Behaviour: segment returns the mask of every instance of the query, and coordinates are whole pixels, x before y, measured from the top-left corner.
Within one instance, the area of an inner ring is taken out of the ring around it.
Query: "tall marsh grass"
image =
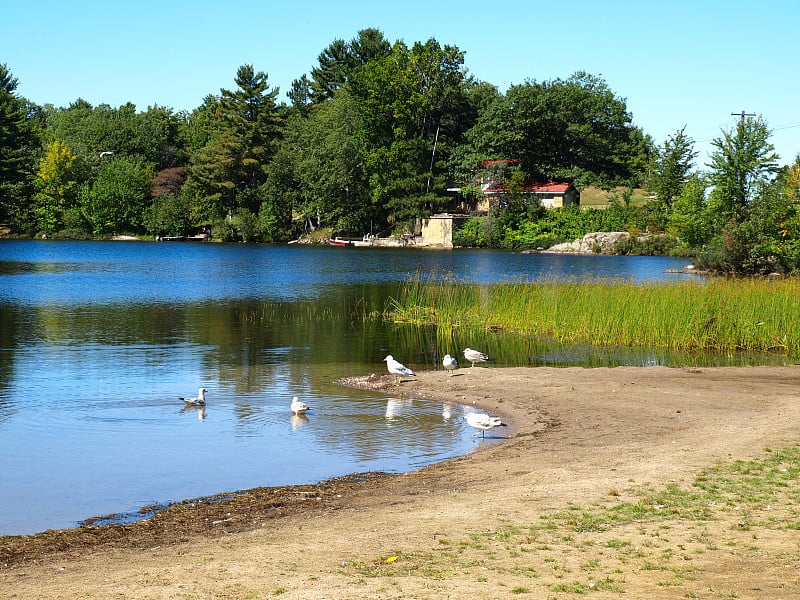
[[[396,322],[437,325],[443,327],[547,336],[563,343],[667,348],[685,350],[743,351],[781,353],[793,357],[800,357],[800,281],[796,279],[711,279],[703,282],[687,281],[672,283],[642,284],[618,280],[516,282],[484,285],[416,276],[404,285],[398,296],[389,302],[387,316]]]

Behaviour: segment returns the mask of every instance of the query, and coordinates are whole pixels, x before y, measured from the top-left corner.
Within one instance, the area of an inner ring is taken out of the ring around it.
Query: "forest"
[[[424,217],[454,208],[457,200],[479,196],[483,161],[513,159],[515,165],[503,173],[507,191],[500,206],[486,215],[474,215],[456,235],[459,245],[516,249],[543,248],[596,231],[628,231],[634,235],[618,252],[685,255],[709,270],[744,273],[794,273],[800,266],[800,156],[790,165],[779,165],[764,118],[747,116],[713,142],[714,152],[705,169],[695,164],[694,141],[680,129],[659,144],[635,124],[625,102],[600,77],[579,70],[565,79],[539,81],[531,78],[504,91],[470,76],[462,50],[433,39],[416,43],[390,42],[379,29],[363,29],[349,41],[338,38],[322,49],[310,73],[300,75],[284,94],[270,85],[267,73],[247,63],[237,68],[231,88],[208,94],[196,109],[177,112],[165,106],[93,106],[79,97],[67,107],[39,106],[19,96],[12,66],[0,64],[0,225],[6,236],[57,239],[103,239],[122,234],[151,237],[186,236],[205,228],[216,240],[277,243],[313,236],[415,233]],[[604,210],[546,209],[522,193],[528,182],[571,181],[580,191],[591,187],[609,191],[610,202]]]

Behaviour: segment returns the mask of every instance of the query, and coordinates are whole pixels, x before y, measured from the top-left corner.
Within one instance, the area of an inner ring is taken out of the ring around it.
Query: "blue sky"
[[[282,101],[292,82],[315,66],[318,54],[336,38],[351,39],[364,27],[380,28],[388,40],[424,41],[432,37],[465,51],[465,65],[475,78],[494,84],[504,93],[511,84],[568,77],[579,69],[602,77],[617,96],[625,99],[635,122],[659,144],[683,127],[694,140],[700,168],[707,162],[712,140],[733,127],[741,110],[762,116],[773,131],[772,141],[784,164],[790,164],[800,152],[800,3],[790,0],[762,0],[756,3],[739,0],[597,1],[583,0],[515,3],[463,1],[346,2],[229,0],[209,4],[200,0],[80,1],[42,0],[27,2],[0,0],[4,24],[0,44],[0,63],[5,63],[19,81],[18,94],[35,102],[65,106],[80,97],[95,105],[105,103],[115,107],[130,101],[141,111],[154,104],[186,111],[199,106],[206,95],[235,87],[234,78],[239,65],[248,64],[268,74],[271,87],[280,87]]]

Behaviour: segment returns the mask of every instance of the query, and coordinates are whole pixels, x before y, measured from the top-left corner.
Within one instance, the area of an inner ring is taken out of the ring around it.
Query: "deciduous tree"
[[[141,158],[118,157],[106,162],[101,169],[97,180],[83,191],[80,199],[82,211],[92,227],[92,232],[95,237],[102,237],[125,232],[143,232],[143,223],[149,200],[149,188],[153,175],[152,168]]]
[[[390,54],[383,59],[370,61],[354,77],[350,87],[360,106],[362,131],[358,134],[363,143],[367,168],[370,174],[370,188],[373,203],[388,213],[390,222],[408,222],[429,213],[446,200],[441,193],[445,182],[446,162],[438,159],[454,134],[447,126],[458,120],[453,115],[464,103],[466,73],[463,67],[463,52],[452,46],[441,46],[434,38],[425,43],[417,43],[410,49],[402,42],[396,42]]]
[[[40,162],[35,181],[37,192],[34,198],[35,212],[39,231],[48,234],[52,234],[63,226],[63,215],[64,211],[75,206],[79,183],[76,178],[74,171],[76,157],[64,142],[57,140],[49,145],[45,155]]]
[[[769,140],[770,132],[765,121],[760,117],[748,117],[740,119],[733,131],[723,131],[722,137],[713,140],[712,144],[716,149],[711,156],[709,179],[713,189],[711,197],[724,222],[733,217],[741,218],[748,205],[778,170],[778,156]]]
[[[607,188],[613,185],[632,185],[641,176],[648,155],[650,142],[640,129],[634,126],[624,100],[615,96],[603,80],[586,72],[579,72],[566,80],[557,79],[540,83],[532,81],[512,86],[501,99],[491,104],[481,116],[468,137],[478,153],[489,158],[517,159],[522,161],[522,168],[531,179],[571,179],[579,188],[592,184]]]

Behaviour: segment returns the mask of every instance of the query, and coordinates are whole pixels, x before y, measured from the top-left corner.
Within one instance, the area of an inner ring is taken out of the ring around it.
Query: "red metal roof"
[[[481,161],[481,165],[485,166],[495,164],[519,164],[522,162],[517,159],[494,159],[492,160],[487,160]]]
[[[547,183],[536,183],[525,186],[524,191],[531,193],[566,193],[572,186],[572,184],[568,182],[549,182]],[[500,183],[492,183],[484,189],[484,193],[503,193],[507,190],[506,185]]]
[[[567,182],[550,182],[546,183],[538,183],[527,186],[526,191],[541,193],[566,193],[572,185]]]

